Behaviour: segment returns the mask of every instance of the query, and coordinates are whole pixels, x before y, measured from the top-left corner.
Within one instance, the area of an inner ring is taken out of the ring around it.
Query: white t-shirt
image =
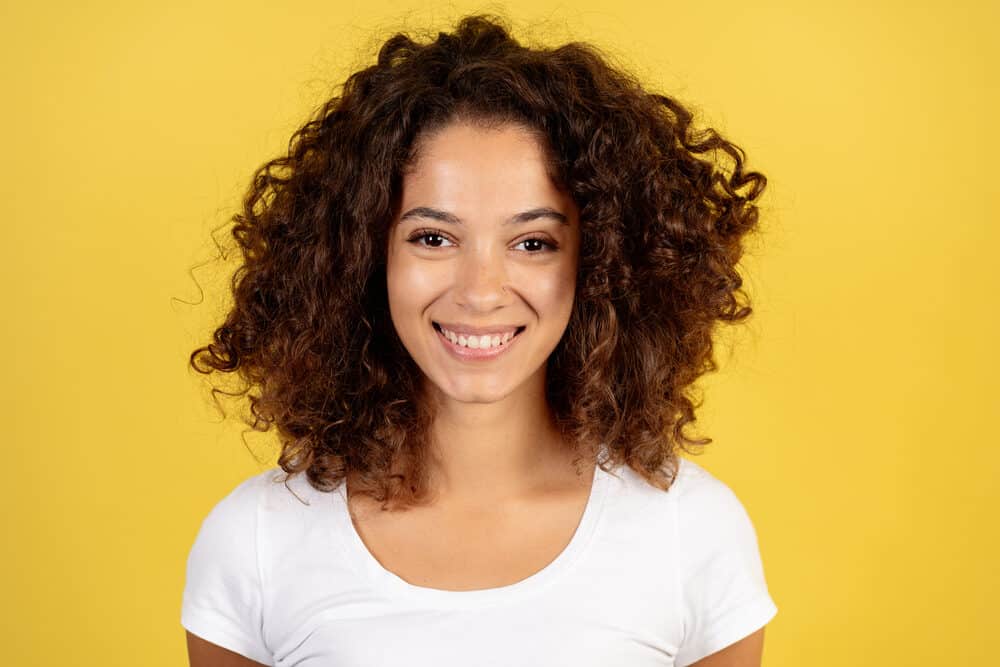
[[[725,647],[764,626],[778,611],[767,589],[755,530],[745,509],[731,489],[695,462],[681,458],[677,478],[668,492],[657,489],[625,465],[606,473],[597,466],[587,506],[569,545],[542,570],[509,586],[467,591],[450,591],[413,585],[382,567],[359,537],[348,513],[343,484],[331,493],[316,492],[301,473],[290,478],[277,466],[245,480],[214,507],[204,520],[188,557],[180,624],[191,633],[267,665],[306,667],[590,666],[683,667]]]

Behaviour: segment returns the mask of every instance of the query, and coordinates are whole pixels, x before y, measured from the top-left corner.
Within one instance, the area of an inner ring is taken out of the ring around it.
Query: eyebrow
[[[505,221],[503,225],[522,223],[542,218],[550,218],[556,220],[562,225],[569,225],[568,217],[551,207],[537,207],[532,209],[515,214]],[[455,225],[463,224],[462,219],[452,213],[430,207],[421,206],[409,210],[400,217],[399,222],[413,218],[428,218]]]

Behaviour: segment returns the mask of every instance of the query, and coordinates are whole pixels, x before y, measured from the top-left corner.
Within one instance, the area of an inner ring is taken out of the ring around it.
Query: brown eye
[[[416,233],[407,239],[407,242],[415,244],[423,247],[438,248],[441,240],[447,240],[444,236],[436,232],[421,230]],[[428,243],[423,243],[423,239],[434,239]]]
[[[521,241],[516,245],[527,244],[526,250],[531,254],[540,254],[555,251],[557,245],[539,237],[532,237]]]

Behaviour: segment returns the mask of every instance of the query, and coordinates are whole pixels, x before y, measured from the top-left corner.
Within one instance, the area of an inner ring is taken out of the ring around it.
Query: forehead
[[[402,202],[407,203],[417,199],[431,198],[441,205],[451,201],[454,205],[474,199],[478,206],[495,206],[519,204],[524,200],[534,200],[552,204],[563,201],[563,197],[551,178],[547,153],[542,140],[534,133],[517,125],[505,125],[494,128],[485,128],[466,123],[452,123],[419,141],[414,161],[403,175]]]

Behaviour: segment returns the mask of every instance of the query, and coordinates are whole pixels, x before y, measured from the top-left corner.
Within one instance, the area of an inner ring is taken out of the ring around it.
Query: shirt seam
[[[265,649],[270,653],[270,647],[267,646],[265,637],[264,628],[265,609],[264,580],[263,570],[261,560],[260,527],[260,517],[262,510],[263,491],[264,485],[259,484],[255,496],[254,529],[254,556],[255,568],[257,579],[257,593],[260,606],[260,625],[256,630]]]
[[[679,496],[680,488],[672,488],[680,486],[681,480],[680,468],[683,464],[679,462],[677,478],[671,488],[679,493],[671,493],[673,526],[675,569],[675,608],[681,627],[681,639],[678,646],[683,646],[687,635],[687,629],[683,601],[683,581],[681,548]]]

